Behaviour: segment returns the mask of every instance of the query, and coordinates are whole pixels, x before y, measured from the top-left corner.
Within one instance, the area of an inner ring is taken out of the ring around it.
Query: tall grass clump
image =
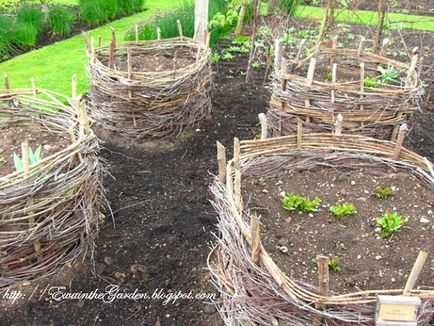
[[[292,17],[294,16],[298,5],[300,4],[300,0],[280,0],[279,3],[279,11],[288,16]]]
[[[79,0],[79,7],[81,19],[86,23],[92,25],[100,25],[103,21],[107,19],[107,15],[104,8],[102,0]]]
[[[143,23],[139,28],[139,39],[144,40],[152,40],[157,38],[157,34],[156,30],[158,26],[161,31],[161,38],[171,38],[179,36],[179,32],[177,26],[177,19],[181,21],[184,36],[192,38],[194,35],[194,20],[195,6],[193,1],[185,1],[178,8],[168,13],[158,14]],[[210,30],[212,34],[211,43],[229,32],[235,23],[227,24],[226,14],[228,11],[228,7],[225,0],[210,0],[209,5],[209,21],[213,22],[210,26]],[[125,34],[125,39],[131,41],[135,39],[135,31],[133,27]]]
[[[143,10],[144,2],[146,1],[142,0],[117,0],[120,14],[125,15],[130,15],[134,13],[139,12]]]
[[[12,28],[11,30],[12,23],[11,19],[5,15],[1,13],[0,14],[0,61],[4,58],[11,52],[12,48]]]
[[[63,6],[59,5],[55,5],[50,8],[48,15],[48,24],[52,32],[57,35],[66,36],[70,34],[71,30],[72,24],[74,20],[74,16],[68,10],[68,9]]]
[[[43,14],[37,7],[30,5],[23,5],[17,12],[15,28],[15,40],[19,45],[26,46],[34,46],[37,42],[39,34],[43,27]]]

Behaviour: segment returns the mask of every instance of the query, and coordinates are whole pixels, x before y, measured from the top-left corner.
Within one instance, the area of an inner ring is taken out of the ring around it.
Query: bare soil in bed
[[[252,177],[245,180],[243,197],[249,208],[262,216],[261,238],[264,246],[278,265],[286,274],[299,281],[318,285],[316,265],[313,260],[319,254],[338,258],[341,271],[330,273],[330,289],[335,293],[345,293],[371,289],[386,289],[403,288],[419,251],[433,252],[434,246],[433,236],[434,232],[434,193],[420,184],[414,177],[403,173],[375,175],[366,170],[344,172],[331,169],[323,169],[312,171],[282,173],[273,178],[266,178],[265,185]],[[317,197],[322,201],[319,211],[312,214],[283,211],[280,200],[282,191],[289,193],[296,193],[313,199]],[[409,218],[409,222],[388,239],[380,238],[374,231],[376,227],[376,218],[388,211],[394,211]],[[331,205],[350,201],[356,205],[358,215],[339,218],[333,216],[329,210]],[[434,259],[431,254],[416,285],[434,286]],[[380,199],[372,195],[372,190],[379,187],[389,186],[395,189],[393,196],[387,199]],[[288,249],[287,253],[281,252],[282,245]]]
[[[52,133],[44,127],[34,124],[36,125],[16,126],[0,130],[0,177],[6,175],[15,171],[14,158],[13,154],[16,153],[20,158],[22,157],[21,144],[27,139],[29,143],[29,146],[34,152],[39,145],[42,145],[42,159],[55,153],[60,151],[70,145],[70,140],[68,139]]]

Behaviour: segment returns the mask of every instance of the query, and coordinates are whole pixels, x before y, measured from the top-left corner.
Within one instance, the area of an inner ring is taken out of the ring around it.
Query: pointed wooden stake
[[[406,124],[404,124],[400,126],[396,142],[396,144],[394,152],[392,156],[392,159],[396,161],[397,159],[398,161],[401,152],[402,146],[405,136],[406,133],[408,129]]]
[[[416,283],[417,279],[418,278],[427,259],[428,253],[423,251],[420,251],[418,255],[417,259],[414,265],[406,283],[403,293],[404,296],[410,295],[410,294]]]
[[[260,120],[261,128],[261,139],[265,139],[267,138],[268,128],[268,124],[266,116],[264,113],[260,113],[258,116],[259,120]]]
[[[250,220],[250,226],[252,242],[252,250],[251,255],[252,259],[255,264],[259,264],[260,260],[260,255],[261,251],[260,244],[260,216],[255,215],[257,214],[252,214]]]
[[[340,114],[338,114],[336,119],[335,126],[335,133],[336,135],[340,135],[342,134],[343,122],[343,116]]]
[[[184,38],[182,25],[180,20],[178,18],[177,23],[177,24],[179,35],[179,36],[182,40]]]
[[[218,140],[217,143],[217,157],[219,173],[219,180],[224,183],[226,179],[226,162],[227,164],[226,157],[226,149]]]

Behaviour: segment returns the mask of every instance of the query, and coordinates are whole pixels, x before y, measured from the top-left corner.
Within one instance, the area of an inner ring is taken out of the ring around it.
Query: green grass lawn
[[[78,82],[78,91],[82,93],[86,93],[89,87],[89,82],[85,70],[85,66],[88,60],[87,58],[84,40],[81,34],[71,38],[37,50],[32,51],[9,60],[0,64],[0,77],[3,78],[4,73],[8,73],[11,87],[16,88],[30,87],[30,78],[34,77],[38,87],[43,88],[70,95],[71,76],[76,73]],[[153,14],[158,10],[165,11],[176,5],[180,4],[182,0],[147,0],[145,4],[146,11],[116,21],[88,32],[89,36],[95,36],[96,40],[101,34],[103,44],[108,43],[110,39],[111,32],[110,27],[115,28],[119,33],[119,39],[123,39],[123,33],[133,24]]]
[[[419,16],[396,13],[388,13],[385,22],[385,27],[392,28],[414,29],[434,32],[434,17],[424,16]],[[378,15],[372,11],[360,10],[355,11],[347,10],[341,10],[336,20],[340,22],[369,25],[376,25],[378,20]],[[296,17],[302,18],[307,17],[311,17],[321,19],[325,11],[321,8],[309,6],[299,6],[296,13]]]
[[[51,0],[52,3],[56,3],[72,5],[76,5],[78,4],[78,0]],[[21,1],[19,0],[0,0],[0,4],[5,3],[13,3]],[[33,1],[28,1],[31,3],[40,3],[40,0],[31,0]]]

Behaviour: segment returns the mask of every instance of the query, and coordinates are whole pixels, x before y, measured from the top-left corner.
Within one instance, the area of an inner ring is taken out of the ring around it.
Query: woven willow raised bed
[[[211,67],[209,46],[202,47],[199,43],[182,35],[178,38],[150,41],[140,41],[117,44],[114,36],[109,46],[98,47],[94,49],[89,45],[90,62],[88,68],[92,86],[90,92],[90,113],[98,125],[111,132],[115,132],[126,138],[135,139],[163,137],[174,135],[178,136],[186,129],[192,127],[209,115],[211,111]],[[162,58],[165,62],[162,67],[158,67],[158,62],[151,66],[134,69],[144,60],[154,59]]]
[[[434,313],[434,290],[430,287],[426,287],[386,290],[373,290],[339,294],[339,289],[333,289],[326,295],[321,295],[321,285],[307,284],[293,279],[275,263],[260,241],[259,219],[244,205],[241,196],[241,179],[251,176],[256,179],[263,175],[268,179],[280,171],[297,171],[326,166],[336,169],[358,169],[362,167],[386,172],[392,170],[411,174],[415,176],[424,184],[434,191],[434,172],[431,163],[417,154],[401,147],[404,131],[399,132],[397,143],[355,135],[340,134],[339,129],[336,134],[330,133],[307,134],[257,140],[240,141],[235,138],[234,147],[234,158],[226,163],[224,148],[218,143],[219,177],[210,188],[214,197],[213,204],[219,216],[219,241],[209,255],[208,264],[214,283],[221,294],[219,309],[226,325],[347,325],[351,324],[366,325],[374,325],[375,305],[378,294],[393,295],[405,294],[422,298],[422,305],[418,319],[418,325],[427,325]]]
[[[330,48],[322,47],[315,53],[302,60],[297,59],[301,52],[301,47],[295,59],[286,60],[282,59],[281,42],[276,41],[275,77],[273,81],[273,91],[267,116],[272,137],[292,134],[301,122],[306,132],[331,132],[338,114],[342,115],[345,121],[344,132],[348,134],[358,134],[388,140],[395,140],[398,126],[402,123],[414,112],[418,109],[418,101],[423,91],[417,70],[418,56],[415,52],[409,64],[389,59],[383,56],[363,51],[363,41],[358,50],[336,48],[336,39],[334,39],[334,46]],[[400,73],[400,84],[382,84],[377,87],[366,87],[364,81],[369,75],[372,79],[375,74],[380,75],[377,70],[379,66],[396,70]]]
[[[55,137],[61,137],[67,146],[48,156],[44,156],[44,149],[41,158],[34,166],[23,162],[23,169],[0,177],[0,291],[34,279],[54,273],[80,256],[85,257],[85,253],[92,255],[100,217],[100,205],[104,200],[102,185],[102,168],[97,157],[98,143],[94,133],[90,130],[84,104],[51,92],[34,88],[27,90],[0,90],[0,130],[4,131],[11,128],[49,132]],[[16,150],[23,159],[28,153],[28,147],[16,144]],[[66,106],[67,101],[73,104]],[[23,144],[29,144],[23,139]]]

